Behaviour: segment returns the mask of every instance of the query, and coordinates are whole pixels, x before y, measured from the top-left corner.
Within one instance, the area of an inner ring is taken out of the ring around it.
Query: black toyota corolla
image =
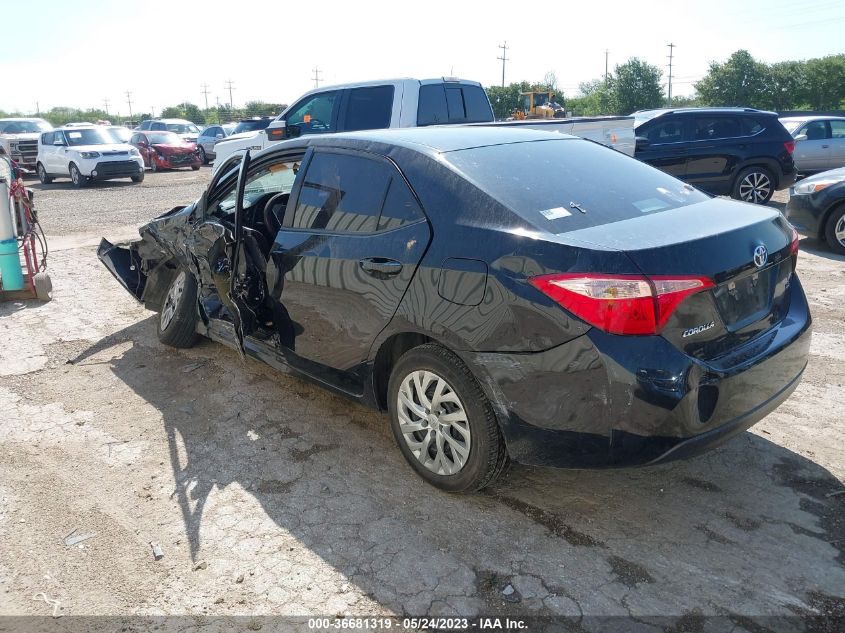
[[[509,461],[575,468],[644,465],[690,456],[745,430],[777,407],[796,387],[807,363],[811,318],[796,272],[797,234],[775,209],[709,197],[654,168],[590,141],[541,132],[480,127],[446,127],[313,136],[282,142],[253,156],[231,157],[196,203],[171,210],[140,229],[142,239],[122,249],[103,239],[98,255],[119,281],[147,307],[160,313],[156,321],[162,343],[187,348],[202,334],[276,367],[288,370],[388,413],[399,448],[416,472],[433,485],[452,491],[477,490],[491,483]]]

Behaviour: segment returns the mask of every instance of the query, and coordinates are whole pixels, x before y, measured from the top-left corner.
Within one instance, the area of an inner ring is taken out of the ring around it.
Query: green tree
[[[572,111],[575,116],[593,116],[615,114],[615,102],[613,94],[614,77],[609,73],[607,79],[595,79],[588,82],[584,82],[579,85],[580,97],[570,98],[567,103],[567,109]]]
[[[818,110],[833,110],[841,108],[845,99],[845,54],[838,54],[806,61],[806,85],[805,98],[811,109]]]
[[[275,116],[281,113],[288,106],[285,104],[281,104],[269,103],[261,101],[248,101],[243,108],[243,114],[246,116]]]
[[[740,50],[733,53],[726,63],[711,62],[706,76],[694,85],[703,104],[713,106],[747,106],[751,107],[766,106],[769,71],[765,65],[755,60],[747,50]]]
[[[612,108],[616,113],[627,115],[637,110],[654,108],[663,105],[664,99],[661,83],[662,71],[655,66],[633,57],[623,64],[616,66],[613,80],[610,85]]]
[[[807,90],[807,67],[805,62],[799,61],[785,61],[772,64],[767,67],[767,89],[764,95],[756,105],[776,111],[792,110],[798,108],[806,102]]]
[[[200,125],[205,124],[205,118],[202,111],[197,105],[188,102],[184,102],[174,106],[170,106],[163,109],[160,114],[161,118],[179,118],[186,119]]]
[[[487,94],[491,104],[495,119],[500,120],[504,120],[511,116],[514,110],[521,106],[520,93],[529,91],[533,88],[530,83],[526,81],[516,83],[512,83],[505,87],[497,86],[493,86],[486,88]]]

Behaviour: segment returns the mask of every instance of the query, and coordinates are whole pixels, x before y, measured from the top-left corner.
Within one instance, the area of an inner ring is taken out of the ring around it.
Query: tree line
[[[278,104],[259,101],[249,101],[241,108],[232,108],[227,105],[203,109],[194,104],[187,102],[164,108],[154,116],[150,111],[132,112],[132,120],[136,122],[154,118],[177,118],[189,120],[200,126],[234,121],[255,116],[275,116],[287,108],[287,104]],[[64,107],[54,107],[47,111],[38,113],[4,112],[0,109],[0,118],[9,117],[41,117],[57,127],[70,122],[87,122],[94,123],[99,120],[107,120],[120,125],[129,119],[129,115],[110,113],[98,108],[83,109]]]
[[[747,50],[738,50],[723,62],[711,62],[707,74],[694,84],[695,92],[692,96],[673,97],[671,105],[667,100],[663,72],[657,67],[635,57],[617,66],[606,77],[598,78],[580,84],[578,94],[565,98],[565,109],[575,116],[626,115],[638,110],[663,107],[708,106],[741,106],[778,111],[802,110],[825,111],[845,109],[845,53],[800,61],[787,61],[769,64],[754,59]],[[558,87],[555,75],[549,72],[540,83],[518,82],[504,87],[492,86],[486,89],[497,120],[508,118],[520,105],[520,93],[531,91],[554,91],[558,102],[563,102],[563,92]]]

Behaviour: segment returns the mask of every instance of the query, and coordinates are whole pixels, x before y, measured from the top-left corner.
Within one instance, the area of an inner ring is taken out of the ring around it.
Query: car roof
[[[641,110],[633,113],[632,115],[643,114],[650,114],[654,113],[654,116],[660,116],[668,114],[700,113],[705,114],[728,113],[737,114],[755,114],[778,115],[775,112],[744,107],[688,107],[684,108],[663,108],[647,110]]]
[[[310,145],[328,145],[341,146],[347,140],[377,143],[404,147],[427,153],[441,153],[481,147],[527,142],[572,139],[577,137],[557,133],[526,129],[518,129],[495,125],[469,126],[444,125],[412,128],[401,128],[348,132],[322,136],[306,136]]]
[[[780,117],[780,121],[799,121],[806,122],[818,120],[845,120],[845,117],[840,116],[826,115],[797,115],[795,116],[784,116]]]

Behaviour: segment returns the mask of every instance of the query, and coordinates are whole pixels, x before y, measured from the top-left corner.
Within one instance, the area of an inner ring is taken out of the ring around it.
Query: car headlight
[[[100,153],[96,151],[81,151],[80,154],[81,158],[86,159],[91,159],[100,157]]]
[[[133,147],[130,151],[130,155],[135,156],[140,156],[140,153],[138,149]]]
[[[797,183],[794,188],[794,193],[800,195],[811,194],[822,190],[830,186],[841,182],[845,179],[823,179],[814,181]]]

